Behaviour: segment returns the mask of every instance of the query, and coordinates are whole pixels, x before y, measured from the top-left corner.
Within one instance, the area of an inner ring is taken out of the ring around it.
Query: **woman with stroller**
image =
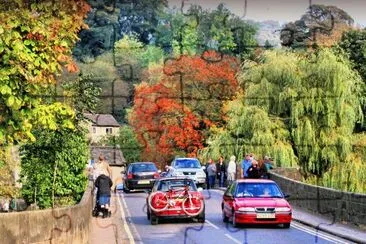
[[[97,186],[96,206],[94,216],[98,216],[99,212],[102,212],[103,216],[102,217],[104,218],[111,215],[111,211],[109,209],[110,206],[111,190],[113,183],[110,177],[106,175],[109,173],[106,171],[102,171],[102,172],[97,178],[94,184],[96,188]]]

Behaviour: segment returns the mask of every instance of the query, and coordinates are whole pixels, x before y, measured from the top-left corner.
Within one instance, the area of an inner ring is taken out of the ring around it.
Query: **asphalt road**
[[[176,244],[181,243],[188,244],[195,243],[199,244],[246,243],[267,243],[344,243],[348,243],[343,240],[331,235],[316,231],[316,230],[293,221],[289,229],[282,229],[281,227],[265,226],[259,226],[233,228],[230,224],[223,223],[221,216],[221,200],[223,192],[218,190],[204,191],[206,207],[206,222],[201,224],[191,220],[173,220],[159,221],[158,225],[151,225],[146,216],[146,198],[147,194],[143,192],[124,193],[120,193],[120,201],[132,234],[136,243],[153,244]]]

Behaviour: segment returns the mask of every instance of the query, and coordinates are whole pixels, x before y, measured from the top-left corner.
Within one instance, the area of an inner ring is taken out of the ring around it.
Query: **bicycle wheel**
[[[160,212],[166,210],[168,207],[168,198],[166,194],[167,193],[156,191],[158,192],[151,193],[148,199],[149,208],[154,211],[156,212]]]
[[[198,215],[203,211],[204,207],[204,203],[203,199],[189,195],[184,201],[183,200],[182,206],[184,213],[188,215],[189,216],[194,216]]]

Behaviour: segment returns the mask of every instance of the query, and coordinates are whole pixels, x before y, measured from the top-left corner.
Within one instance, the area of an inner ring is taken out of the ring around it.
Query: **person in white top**
[[[229,185],[234,181],[236,177],[235,178],[236,174],[236,166],[237,168],[236,161],[235,163],[236,157],[231,155],[230,160],[227,167],[227,175],[228,185]]]

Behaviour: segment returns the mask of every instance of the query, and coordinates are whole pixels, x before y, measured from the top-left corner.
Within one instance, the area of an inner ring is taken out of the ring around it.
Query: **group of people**
[[[206,165],[206,179],[207,189],[215,187],[217,178],[219,187],[224,187],[225,183],[228,185],[237,178],[237,173],[239,173],[237,170],[236,157],[231,155],[230,160],[227,164],[224,162],[224,158],[221,156],[216,164],[211,157]],[[252,153],[246,154],[245,159],[242,161],[240,169],[240,178],[250,178],[257,179],[261,178],[268,179],[269,177],[268,171],[273,168],[273,164],[272,159],[266,156],[261,160],[257,161]]]

